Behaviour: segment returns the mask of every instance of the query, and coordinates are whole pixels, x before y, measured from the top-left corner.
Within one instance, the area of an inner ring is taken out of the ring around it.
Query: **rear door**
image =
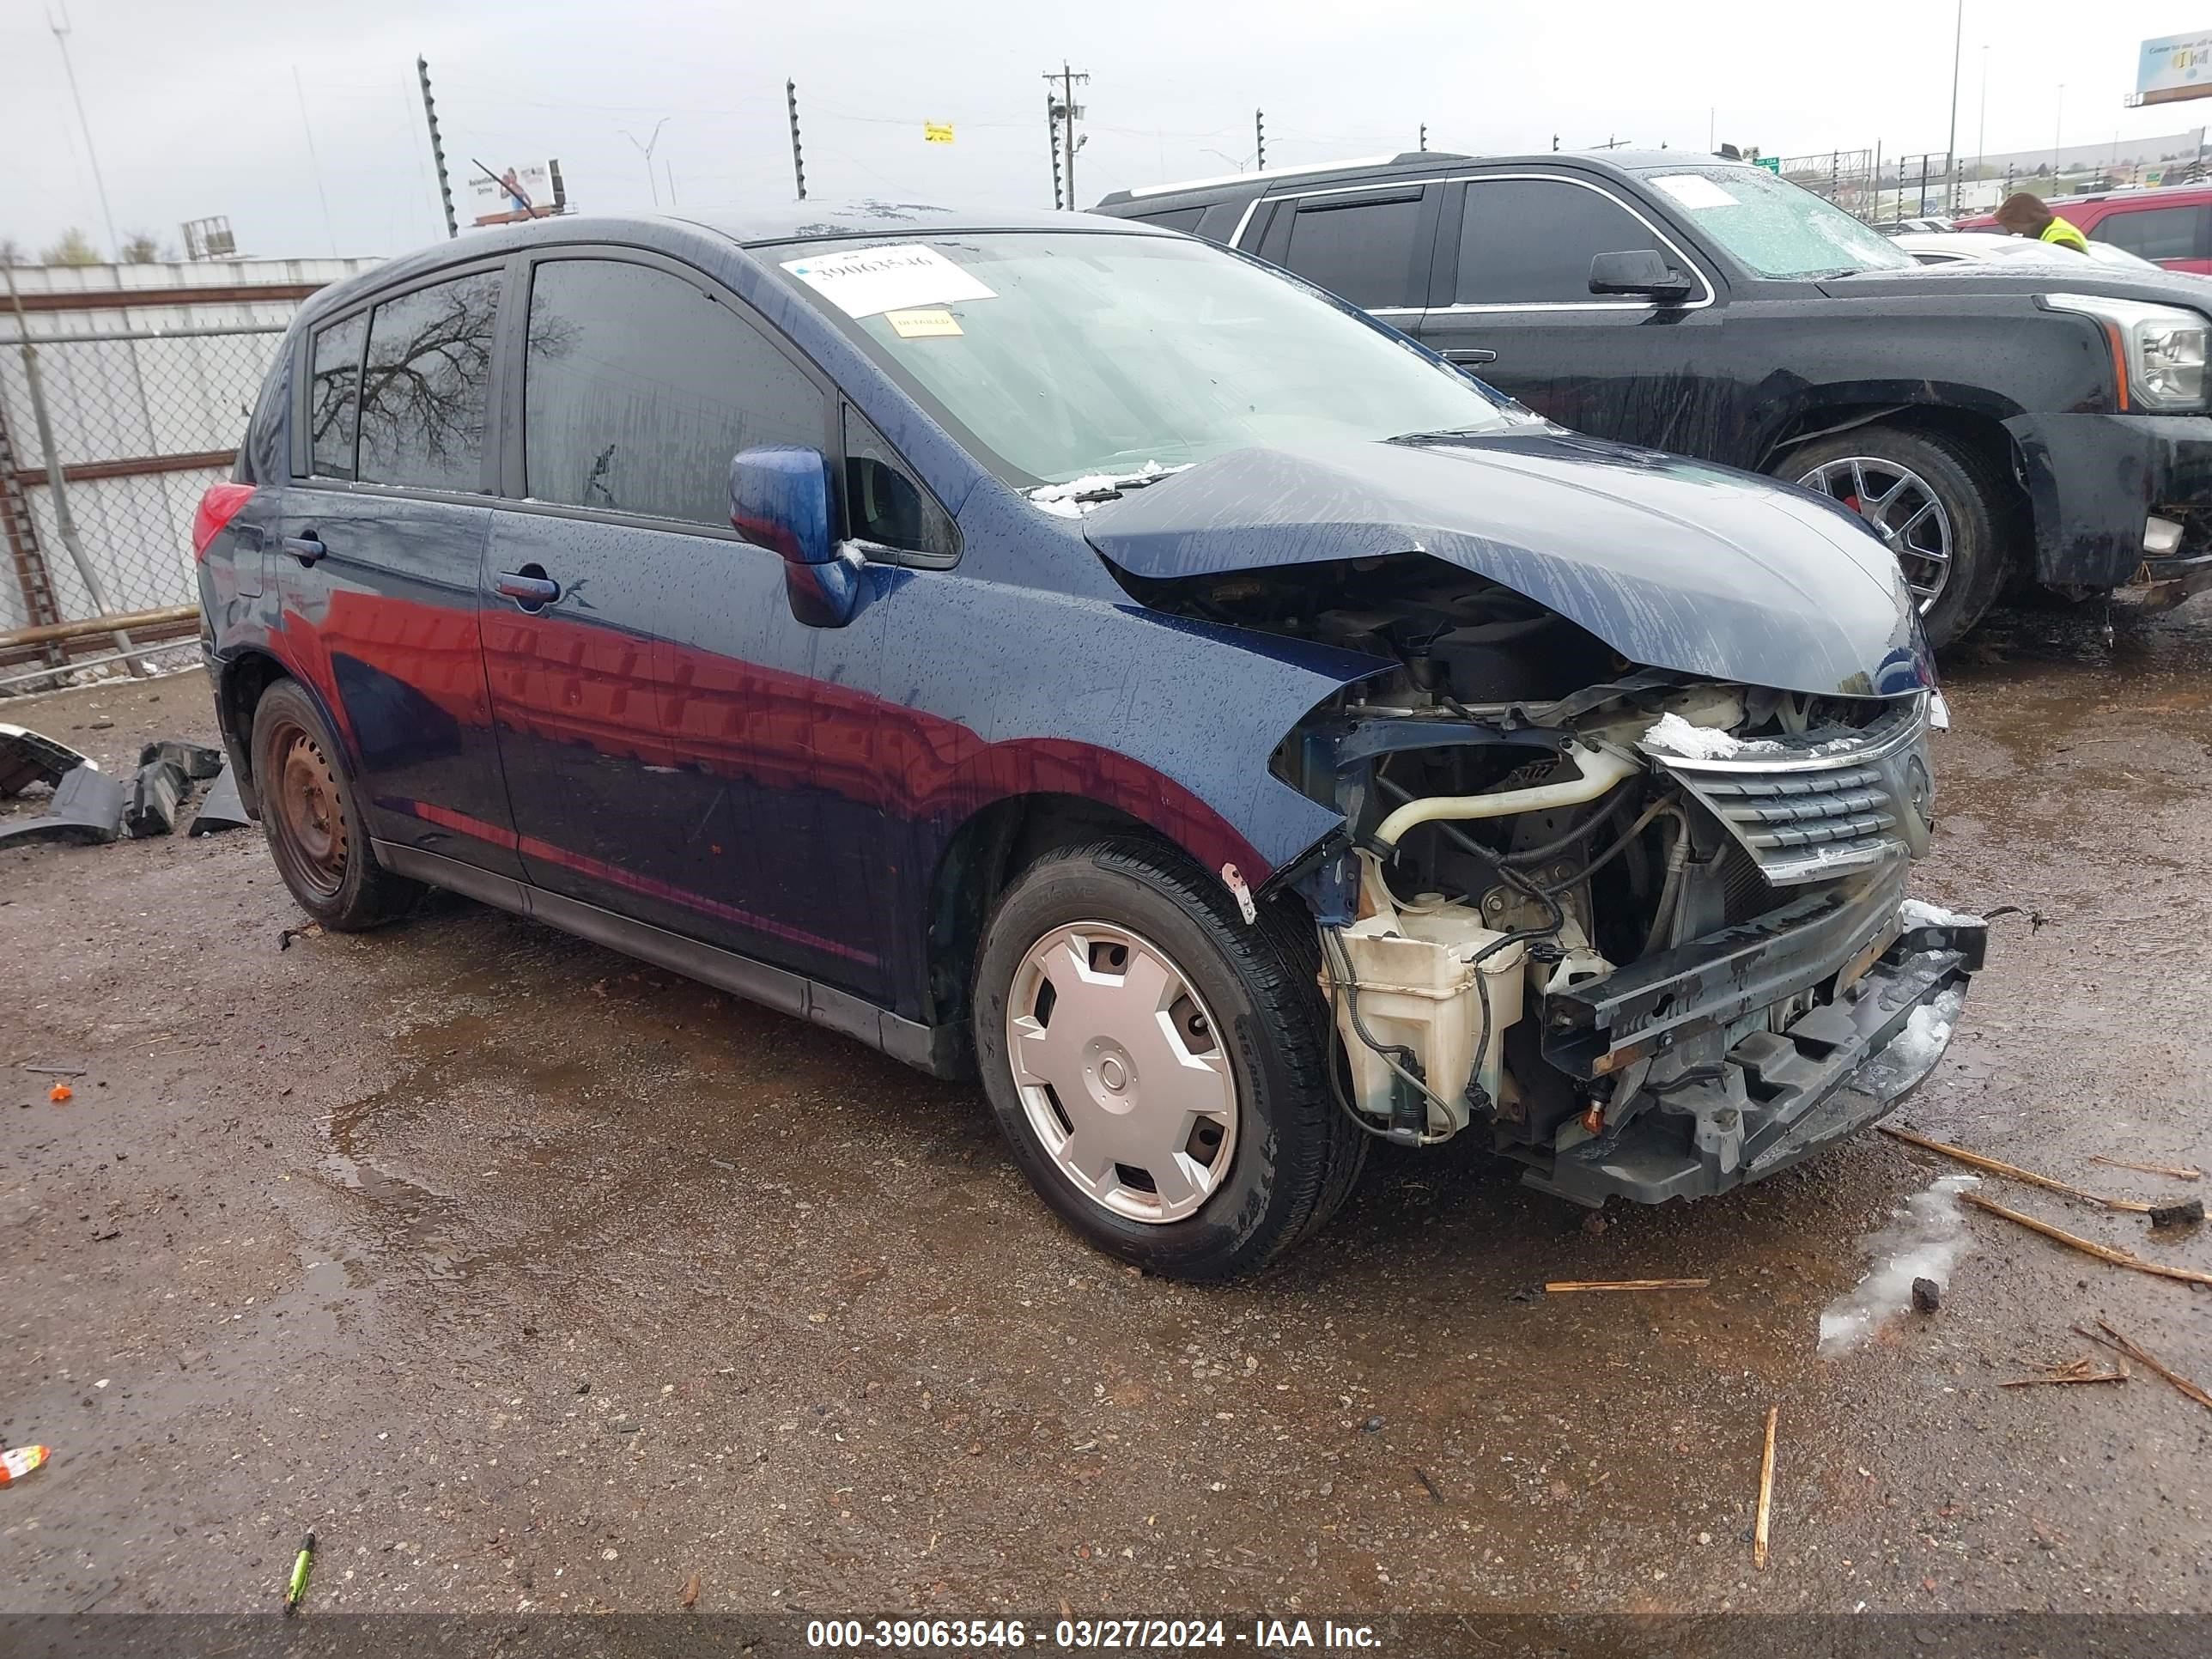
[[[2086,232],[2090,239],[2110,244],[2170,269],[2197,273],[2212,273],[2212,202],[2164,205],[2113,204]]]
[[[741,448],[792,444],[837,453],[836,402],[825,381],[735,299],[686,265],[634,250],[550,252],[533,262],[507,383],[519,411],[504,462],[508,499],[497,516],[487,563],[487,655],[502,754],[529,878],[541,887],[863,993],[877,989],[872,836],[866,823],[826,824],[804,804],[823,759],[826,683],[859,679],[874,619],[842,629],[809,629],[792,616],[779,556],[739,541],[729,526],[728,464]]]
[[[308,373],[301,378],[295,477],[263,555],[281,602],[284,653],[319,694],[347,748],[370,834],[513,876],[521,874],[492,728],[481,645],[478,576],[490,521],[486,433],[493,419],[492,356],[507,283],[503,261],[489,261],[389,292],[319,328],[306,343]]]
[[[1445,201],[1430,304],[1416,331],[1421,341],[1559,424],[1600,436],[1710,457],[1711,400],[1733,392],[1699,365],[1713,360],[1712,333],[1722,323],[1723,299],[1712,276],[1622,193],[1570,174],[1532,173],[1482,175],[1453,181]],[[1589,286],[1591,261],[1601,252],[1653,249],[1693,278],[1693,294],[1686,304],[1661,306],[1634,297],[1593,295]]]

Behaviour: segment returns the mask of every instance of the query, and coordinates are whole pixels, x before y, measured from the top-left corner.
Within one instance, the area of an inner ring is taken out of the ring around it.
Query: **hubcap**
[[[1056,928],[1032,945],[1016,973],[1007,1012],[1007,1047],[1013,1078],[1029,1122],[1063,1176],[1088,1198],[1119,1217],[1150,1223],[1174,1222],[1194,1213],[1224,1181],[1235,1152],[1239,1104],[1233,1073],[1215,1020],[1185,975],[1161,949],[1127,929],[1101,922],[1079,922]]]
[[[1871,457],[1847,457],[1828,462],[1805,473],[1798,481],[1802,486],[1823,492],[1856,513],[1875,528],[1896,556],[1921,611],[1925,612],[1943,590],[1948,580],[1954,550],[1953,527],[1941,500],[1922,477],[1893,461]]]
[[[278,760],[274,802],[282,831],[298,874],[317,892],[326,897],[335,896],[343,882],[348,851],[348,836],[335,772],[315,738],[300,727],[290,726],[278,732],[271,747]]]

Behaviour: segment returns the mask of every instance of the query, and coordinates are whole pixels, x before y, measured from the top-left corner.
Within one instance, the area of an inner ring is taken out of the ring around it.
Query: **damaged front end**
[[[1984,950],[1981,922],[1906,904],[1906,869],[1928,848],[1934,799],[1926,734],[1942,717],[1941,695],[1923,683],[1883,696],[1816,695],[1634,665],[1587,629],[1515,591],[1419,554],[1134,584],[1147,605],[1208,622],[1295,635],[1396,663],[1315,709],[1277,751],[1278,775],[1342,814],[1346,826],[1291,874],[1321,929],[1322,988],[1333,1007],[1342,1105],[1379,1135],[1424,1146],[1474,1131],[1522,1164],[1528,1183],[1584,1204],[1700,1196],[1765,1176],[1880,1117],[1934,1066]]]

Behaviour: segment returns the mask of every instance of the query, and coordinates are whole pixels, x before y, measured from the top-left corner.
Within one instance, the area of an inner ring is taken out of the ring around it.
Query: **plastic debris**
[[[0,798],[14,798],[32,783],[42,781],[57,787],[65,774],[88,763],[87,757],[58,741],[14,725],[0,724]]]
[[[73,1098],[74,1091],[68,1083],[57,1081],[49,1090],[48,1099],[54,1103],[63,1103]]]
[[[146,744],[138,757],[141,766],[157,762],[167,762],[176,766],[191,781],[204,781],[217,776],[226,764],[223,750],[171,738]]]
[[[114,841],[119,831],[126,800],[125,787],[88,761],[69,770],[56,785],[49,810],[42,815],[0,823],[0,843],[46,839],[74,839],[91,845]]]
[[[283,1611],[287,1616],[295,1613],[305,1595],[316,1545],[316,1534],[311,1530],[305,1537],[298,1553],[284,1593]]]
[[[226,764],[206,793],[187,832],[191,838],[247,825],[251,822],[246,811],[233,769]]]
[[[174,829],[179,807],[190,787],[190,780],[183,768],[171,761],[159,758],[143,763],[134,780],[123,822],[133,839],[169,835]]]
[[[4,1486],[23,1478],[44,1465],[51,1455],[50,1449],[44,1445],[33,1445],[0,1451],[0,1486]]]

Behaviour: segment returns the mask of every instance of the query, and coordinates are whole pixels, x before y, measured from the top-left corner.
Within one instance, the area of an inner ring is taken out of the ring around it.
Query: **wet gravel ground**
[[[2091,1352],[2069,1327],[2105,1319],[2182,1371],[2212,1384],[2212,1293],[2106,1266],[1982,1214],[1939,1314],[1898,1322],[1839,1359],[1815,1355],[1819,1313],[1866,1270],[1862,1241],[1948,1167],[1879,1135],[1718,1201],[1585,1218],[1473,1155],[1381,1158],[1333,1230],[1258,1283],[1206,1291],[1141,1278],[1085,1250],[1026,1194],[975,1091],[929,1081],[846,1042],[515,919],[455,901],[378,935],[278,939],[302,921],[250,830],[221,837],[0,853],[0,1444],[50,1443],[52,1464],[0,1495],[0,1611],[266,1608],[306,1528],[319,1534],[314,1611],[674,1610],[695,1574],[700,1611],[1352,1613],[1361,1610],[2212,1610],[2212,1414],[2160,1382],[2004,1389],[2028,1363]],[[2204,1083],[2212,1000],[2212,599],[2102,632],[2100,612],[2003,616],[1946,665],[1956,727],[1940,746],[1942,825],[1917,890],[1959,908],[2008,907],[1948,1059],[1899,1121],[2103,1190],[2165,1199],[2203,1190],[2087,1161],[2212,1164]],[[196,674],[9,703],[2,712],[124,768],[147,737],[213,735],[204,683]],[[1990,1194],[2097,1239],[2212,1270],[2212,1243],[1995,1180]],[[1766,1408],[1780,1407],[1771,1565],[1753,1570],[1749,1533]],[[1711,1276],[1702,1293],[1544,1297],[1546,1279]],[[26,1063],[88,1067],[62,1105]]]

